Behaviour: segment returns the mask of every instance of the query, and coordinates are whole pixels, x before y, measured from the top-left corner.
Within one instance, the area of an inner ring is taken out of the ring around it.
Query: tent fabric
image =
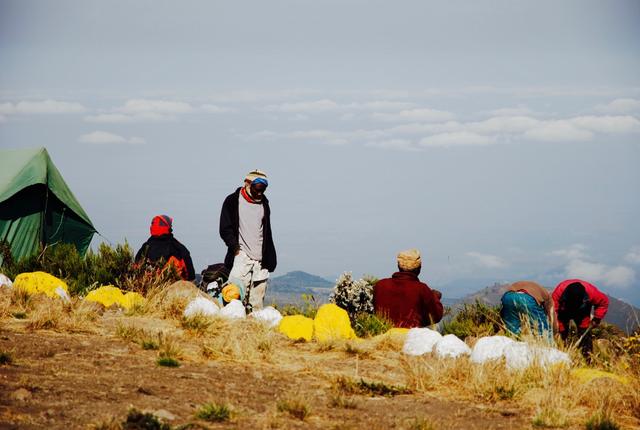
[[[45,148],[16,150],[0,150],[0,238],[10,242],[13,258],[20,259],[36,253],[41,244],[74,243],[81,255],[85,254],[96,230],[88,216],[65,182],[60,173],[53,163]]]

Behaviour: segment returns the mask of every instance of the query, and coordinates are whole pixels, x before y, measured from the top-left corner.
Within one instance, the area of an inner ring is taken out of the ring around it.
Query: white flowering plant
[[[357,280],[353,279],[351,272],[344,272],[337,280],[329,299],[333,303],[347,311],[351,320],[354,322],[358,314],[371,314],[374,312],[373,299],[373,287],[377,281],[375,277],[366,276]]]

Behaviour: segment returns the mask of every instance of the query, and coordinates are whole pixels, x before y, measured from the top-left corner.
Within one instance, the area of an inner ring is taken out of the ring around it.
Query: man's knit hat
[[[267,174],[259,169],[256,169],[251,171],[246,175],[245,180],[246,181],[253,182],[255,179],[260,178],[267,179]]]
[[[166,215],[156,215],[152,220],[150,228],[150,232],[152,236],[159,236],[171,233],[172,231],[172,218]]]
[[[411,249],[409,250],[401,251],[397,257],[398,266],[400,270],[411,271],[421,267],[421,257],[420,252],[416,249]]]

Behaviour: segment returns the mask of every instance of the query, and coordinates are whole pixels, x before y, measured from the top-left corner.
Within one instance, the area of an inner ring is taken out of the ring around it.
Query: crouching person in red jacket
[[[577,327],[577,333],[580,339],[580,345],[583,355],[588,358],[592,350],[592,335],[590,329],[597,326],[607,313],[609,302],[608,297],[590,283],[579,279],[570,279],[562,282],[556,287],[552,294],[556,312],[559,333],[564,341],[568,338],[570,321],[574,321]]]
[[[158,215],[153,218],[150,228],[151,237],[142,245],[135,257],[135,262],[140,263],[145,259],[154,263],[161,263],[165,265],[173,265],[182,279],[192,281],[195,279],[195,272],[190,254],[187,248],[173,236],[172,224],[173,219],[166,215]]]
[[[374,307],[376,314],[390,319],[396,327],[412,328],[417,327],[424,327],[439,322],[443,315],[443,306],[440,301],[441,295],[439,291],[430,289],[427,285],[419,280],[418,276],[421,270],[421,256],[417,249],[400,252],[397,257],[399,271],[393,274],[391,278],[383,279],[377,282],[373,290]]]

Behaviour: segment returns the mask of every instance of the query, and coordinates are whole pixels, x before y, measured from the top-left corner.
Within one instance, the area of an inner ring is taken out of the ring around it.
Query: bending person
[[[554,309],[553,300],[550,293],[545,288],[534,282],[528,281],[519,281],[510,285],[504,294],[501,299],[502,305],[501,316],[508,330],[517,335],[521,334],[521,322],[523,318],[529,321],[532,331],[536,332],[540,335],[551,335],[554,318]]]
[[[609,298],[596,287],[588,282],[577,279],[570,279],[562,282],[556,287],[552,294],[555,306],[560,335],[563,340],[568,339],[570,322],[574,321],[577,327],[577,333],[580,339],[580,346],[584,356],[588,357],[592,350],[592,339],[591,328],[598,326],[608,311]],[[593,318],[591,315],[593,309]]]

